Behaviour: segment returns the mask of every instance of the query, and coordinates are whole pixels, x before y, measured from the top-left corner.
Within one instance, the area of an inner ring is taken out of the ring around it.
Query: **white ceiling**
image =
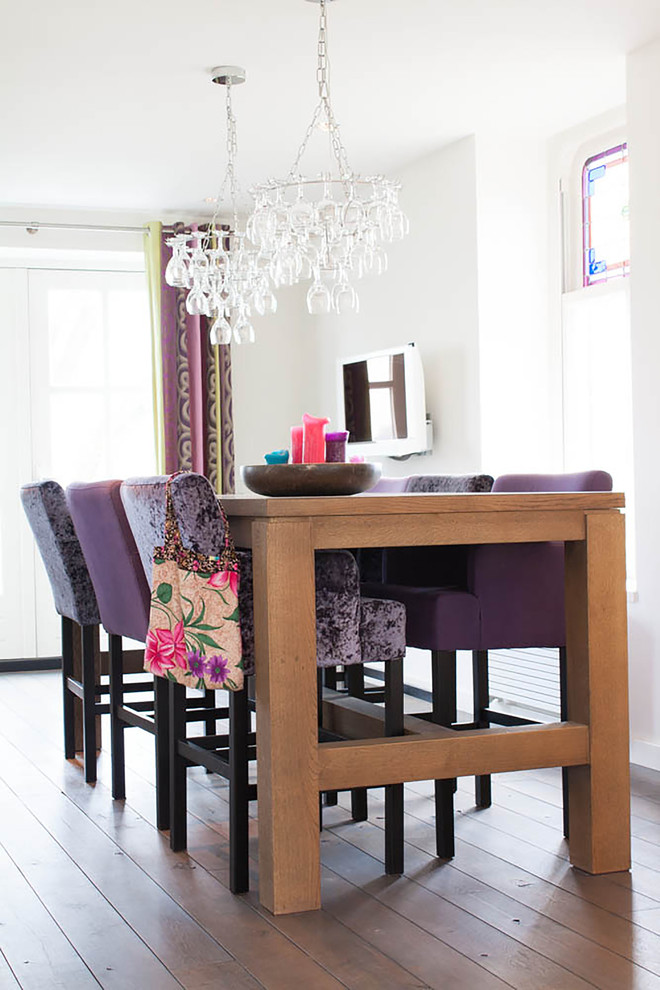
[[[317,5],[297,0],[89,0],[3,2],[0,47],[0,200],[1,204],[207,213],[204,198],[215,194],[224,165],[224,92],[209,81],[208,70],[219,63],[237,63],[246,67],[249,80],[233,94],[240,141],[239,173],[244,186],[261,177],[287,172],[315,107]],[[394,173],[405,163],[451,141],[486,127],[551,135],[625,102],[625,54],[660,35],[659,0],[381,0],[339,0],[328,5],[333,101],[352,165],[361,173]]]

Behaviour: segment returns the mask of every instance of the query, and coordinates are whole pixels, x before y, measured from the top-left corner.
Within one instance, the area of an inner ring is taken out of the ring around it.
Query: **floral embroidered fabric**
[[[171,482],[174,475],[166,483],[166,517],[164,546],[154,548],[152,588],[149,628],[145,652],[145,669],[156,675],[191,687],[217,689],[240,690],[243,686],[243,666],[238,602],[239,580],[239,563],[229,533],[226,517],[221,506],[224,529],[224,546],[219,556],[206,555],[183,547],[172,501]]]

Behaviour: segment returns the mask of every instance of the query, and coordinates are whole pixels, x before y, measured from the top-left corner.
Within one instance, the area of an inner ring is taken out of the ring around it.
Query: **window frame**
[[[581,229],[582,287],[587,288],[599,284],[607,283],[619,278],[624,278],[630,276],[630,257],[614,263],[611,267],[607,266],[601,277],[596,277],[590,272],[588,258],[593,248],[590,241],[591,223],[591,202],[593,197],[588,195],[589,181],[589,175],[595,163],[618,153],[622,151],[620,162],[603,163],[605,167],[628,162],[628,142],[624,140],[617,144],[590,156],[583,163],[581,173]],[[601,272],[595,275],[601,276]]]

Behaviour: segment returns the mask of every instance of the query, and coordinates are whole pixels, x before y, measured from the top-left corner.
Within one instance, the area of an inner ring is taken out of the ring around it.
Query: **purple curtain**
[[[205,475],[216,489],[226,494],[235,491],[234,443],[231,376],[231,354],[229,346],[214,347],[210,344],[207,318],[188,315],[185,305],[187,290],[170,287],[165,283],[164,272],[172,252],[165,242],[170,233],[163,236],[161,256],[161,339],[163,406],[166,474],[181,470],[192,470]],[[176,233],[184,231],[183,223],[174,227]]]

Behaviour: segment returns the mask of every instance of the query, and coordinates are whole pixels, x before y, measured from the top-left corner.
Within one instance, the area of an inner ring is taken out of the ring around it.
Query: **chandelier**
[[[165,242],[172,248],[172,256],[166,268],[165,279],[169,285],[187,289],[186,308],[189,314],[213,317],[210,333],[211,344],[254,342],[255,336],[251,318],[254,311],[260,315],[275,313],[277,303],[270,287],[268,264],[239,224],[238,209],[239,188],[236,177],[235,162],[237,147],[236,121],[232,109],[232,86],[245,81],[245,70],[237,66],[221,66],[212,70],[212,82],[226,86],[227,166],[216,201],[214,214],[206,230],[178,233]],[[218,213],[228,194],[234,220],[229,231],[218,224]]]
[[[382,245],[403,238],[408,231],[408,221],[398,204],[399,184],[380,175],[363,177],[355,173],[350,166],[330,100],[327,36],[327,0],[310,0],[320,3],[317,73],[319,100],[295,160],[286,178],[270,178],[250,188],[256,204],[247,225],[247,233],[252,242],[260,246],[262,258],[269,263],[270,275],[276,287],[311,280],[307,296],[308,311],[313,314],[358,312],[359,300],[353,282],[369,272],[382,273],[387,269],[387,256]],[[300,163],[312,135],[317,128],[327,131],[329,137],[331,170],[312,178],[301,174]]]

